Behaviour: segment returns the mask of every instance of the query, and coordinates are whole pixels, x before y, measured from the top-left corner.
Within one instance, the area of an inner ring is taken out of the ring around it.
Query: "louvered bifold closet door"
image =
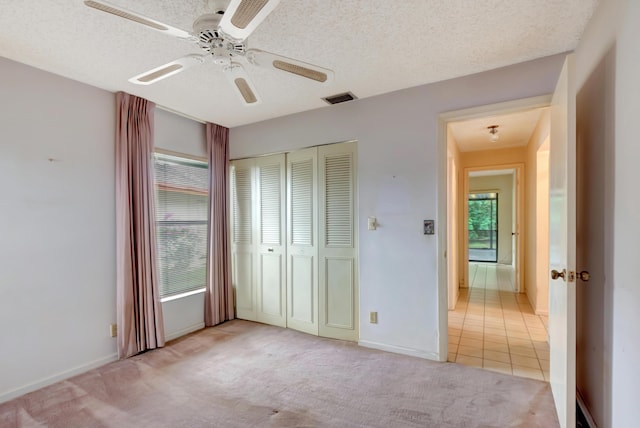
[[[255,210],[253,201],[254,197],[254,159],[232,161],[230,166],[231,224],[232,281],[235,292],[236,312],[237,318],[257,321],[257,309],[255,263],[254,249],[255,245]]]
[[[317,148],[311,148],[287,154],[287,326],[294,329],[318,335],[318,247],[317,230],[318,208],[316,203],[317,199]]]
[[[345,143],[318,147],[319,169],[318,181],[320,222],[319,227],[319,332],[321,336],[354,341],[358,341],[358,301],[357,244],[356,209],[356,143]]]
[[[285,154],[257,158],[255,162],[255,172],[257,195],[257,210],[256,214],[258,230],[257,237],[257,293],[258,309],[257,320],[264,323],[286,327],[286,288],[285,201]]]

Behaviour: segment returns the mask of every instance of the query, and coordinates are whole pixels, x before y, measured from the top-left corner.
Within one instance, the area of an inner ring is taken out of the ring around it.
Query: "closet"
[[[351,142],[309,148],[288,153],[231,161],[231,226],[232,278],[235,290],[237,318],[245,319],[290,328],[316,335],[354,341],[358,340],[358,290],[356,206],[356,142]]]

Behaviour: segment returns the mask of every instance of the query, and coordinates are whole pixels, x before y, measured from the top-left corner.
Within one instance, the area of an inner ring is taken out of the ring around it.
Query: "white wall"
[[[441,219],[437,219],[438,168],[447,168],[438,164],[438,115],[443,112],[545,94],[552,92],[564,56],[555,56],[527,63],[448,81],[423,86],[231,129],[230,138],[230,157],[238,158],[348,140],[358,140],[360,300],[360,344],[436,359],[446,359],[446,349],[438,349],[439,300],[437,267],[444,254],[444,248],[437,248],[437,236],[422,235],[422,219],[435,219],[438,232]],[[375,214],[381,226],[375,231],[368,231],[366,218]],[[379,324],[370,324],[366,316],[373,307],[379,313]]]
[[[109,324],[116,322],[115,253],[115,185],[114,180],[115,98],[113,94],[5,59],[0,59],[0,206],[0,402],[111,361],[117,357],[115,340],[109,336]],[[162,110],[156,109],[156,147],[198,156],[206,156],[204,125]],[[166,337],[170,339],[203,325],[203,294],[163,303]]]
[[[640,2],[633,0],[610,0],[601,3],[589,24],[576,51],[578,142],[578,151],[583,144],[592,147],[596,154],[590,161],[595,169],[591,193],[598,205],[589,215],[588,221],[596,226],[595,233],[589,233],[590,247],[601,248],[600,252],[587,252],[592,266],[576,266],[592,271],[592,280],[579,290],[578,326],[578,384],[597,426],[628,427],[637,424],[637,389],[640,384],[640,310],[640,284],[637,273],[640,236],[640,199],[636,197],[640,180],[640,147],[637,142],[637,125],[640,112],[640,44]],[[588,337],[590,342],[581,342]]]
[[[56,380],[104,363],[116,358],[116,342],[109,335],[109,324],[115,323],[115,209],[114,158],[115,98],[113,94],[4,59],[0,58],[0,261],[0,402]]]
[[[613,132],[615,136],[614,201],[613,287],[613,338],[612,379],[613,387],[611,399],[612,426],[623,426],[637,422],[637,393],[640,382],[640,292],[640,282],[638,278],[638,261],[640,257],[640,200],[637,196],[640,179],[640,146],[638,142],[638,120],[640,116],[640,27],[640,1],[618,1],[626,6],[624,17],[618,29],[615,74],[615,123]],[[609,120],[612,111],[604,111]]]
[[[174,152],[203,158],[207,158],[205,125],[190,119],[156,108],[155,121],[155,147]],[[167,341],[204,327],[204,293],[197,293],[180,299],[164,301],[162,304],[165,335]]]
[[[206,141],[206,133],[204,124],[156,107],[154,135],[155,140],[154,145],[158,148],[188,155],[202,158],[206,160],[207,156]]]
[[[469,193],[483,191],[498,191],[498,245],[497,262],[501,264],[512,264],[513,260],[513,252],[512,232],[515,231],[514,216],[515,207],[514,202],[514,177],[515,173],[502,175],[488,176],[469,177],[468,182]]]

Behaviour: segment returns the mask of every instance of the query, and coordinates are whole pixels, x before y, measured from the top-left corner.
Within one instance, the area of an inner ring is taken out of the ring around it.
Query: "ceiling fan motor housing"
[[[194,34],[198,39],[198,45],[204,50],[213,56],[213,63],[226,66],[230,64],[232,54],[243,54],[245,49],[244,44],[229,40],[219,29],[219,24],[222,17],[221,13],[205,14],[197,18],[193,25]]]

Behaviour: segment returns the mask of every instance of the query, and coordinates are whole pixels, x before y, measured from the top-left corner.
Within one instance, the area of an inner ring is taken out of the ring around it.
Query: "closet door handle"
[[[274,252],[274,248],[271,248],[271,247],[266,250],[269,252]]]

